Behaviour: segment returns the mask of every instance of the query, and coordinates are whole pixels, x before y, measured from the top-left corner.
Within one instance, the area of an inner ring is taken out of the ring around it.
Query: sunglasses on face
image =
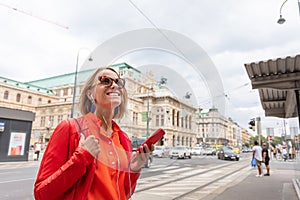
[[[111,87],[114,81],[116,85],[118,85],[119,88],[123,88],[125,85],[125,80],[120,78],[114,79],[109,77],[103,76],[99,76],[98,79],[101,85],[108,86],[106,87]]]

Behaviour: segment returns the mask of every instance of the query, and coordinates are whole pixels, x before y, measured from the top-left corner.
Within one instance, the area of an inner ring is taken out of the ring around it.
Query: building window
[[[133,113],[133,124],[136,125],[138,124],[138,113],[134,112]]]
[[[7,100],[9,96],[9,92],[7,91],[5,91],[4,94],[3,98]]]
[[[32,96],[28,96],[27,102],[28,104],[32,104]]]
[[[172,113],[172,124],[174,127],[175,123],[175,110],[173,108]]]
[[[58,115],[58,119],[57,123],[59,124],[63,119],[63,115]]]
[[[16,102],[20,102],[21,98],[21,94],[18,93],[16,96]]]
[[[181,117],[181,126],[183,129],[184,125],[184,119],[185,118]]]
[[[49,117],[49,126],[52,127],[53,125],[54,120],[54,116],[52,115],[50,116]]]
[[[164,115],[161,115],[161,126],[164,126]]]
[[[48,100],[48,104],[52,103],[51,102],[51,100]]]
[[[159,126],[159,115],[156,115],[156,126]]]
[[[63,96],[67,96],[68,94],[68,88],[64,88],[66,89],[63,89]]]
[[[38,98],[38,105],[42,104],[42,98]]]
[[[44,127],[45,125],[45,116],[43,116],[42,118],[41,116],[40,127]]]
[[[180,119],[180,115],[179,117],[180,113],[181,112],[177,111],[177,121],[176,119],[177,123],[176,126],[179,127],[179,126],[180,122],[179,124]]]

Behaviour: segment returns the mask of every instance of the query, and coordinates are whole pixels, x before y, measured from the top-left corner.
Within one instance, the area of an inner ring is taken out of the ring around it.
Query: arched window
[[[4,94],[3,98],[7,100],[9,96],[9,92],[7,91],[5,91]]]
[[[21,100],[21,94],[18,93],[16,96],[16,102],[20,102]]]
[[[180,119],[180,115],[179,117],[180,113],[181,112],[177,111],[177,121],[176,119],[177,123],[176,126],[179,127],[179,126],[180,122],[179,124]]]
[[[32,104],[32,96],[28,96],[27,102],[28,104]]]

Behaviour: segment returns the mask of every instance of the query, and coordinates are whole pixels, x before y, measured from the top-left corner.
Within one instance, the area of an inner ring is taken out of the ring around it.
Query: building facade
[[[200,109],[179,98],[166,87],[168,86],[154,80],[152,72],[144,74],[126,63],[122,63],[111,66],[126,80],[126,88],[128,92],[128,109],[123,118],[115,120],[130,137],[147,137],[158,128],[165,128],[166,134],[159,144],[169,146],[185,145],[190,147],[194,146],[201,141],[212,143],[220,143],[225,144],[231,141],[235,146],[245,140],[240,127],[220,115],[217,109],[212,109],[207,113],[200,113]],[[74,87],[75,72],[24,83],[0,77],[0,106],[3,107],[35,112],[35,120],[33,121],[30,142],[32,144],[39,141],[43,143],[47,143],[56,126],[63,120],[70,118],[72,107],[74,104],[74,117],[78,117],[81,115],[77,109],[78,100],[85,80],[93,73],[95,69],[91,69],[77,72],[77,85]],[[74,88],[77,89],[73,105]]]

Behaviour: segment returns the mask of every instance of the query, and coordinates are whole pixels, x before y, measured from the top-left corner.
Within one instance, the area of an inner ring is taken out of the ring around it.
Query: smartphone
[[[154,145],[157,142],[164,136],[165,132],[162,128],[160,128],[158,129],[145,141],[138,147],[136,151],[139,152],[143,150],[143,149],[144,144],[148,144],[147,145],[150,149],[152,144]]]

